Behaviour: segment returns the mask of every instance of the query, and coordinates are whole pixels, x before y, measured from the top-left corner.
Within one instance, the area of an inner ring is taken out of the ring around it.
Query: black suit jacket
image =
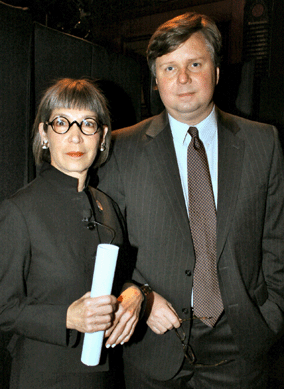
[[[267,351],[283,331],[284,291],[284,170],[283,159],[276,129],[272,126],[246,120],[217,110],[218,120],[218,193],[217,228],[217,261],[219,282],[226,315],[232,332],[241,354],[253,363]],[[119,205],[126,218],[130,243],[137,251],[136,266],[133,277],[138,282],[150,284],[153,289],[171,303],[181,318],[188,318],[191,304],[192,277],[195,260],[189,224],[172,137],[166,112],[133,126],[114,133],[114,146],[110,159],[100,171],[100,188],[111,196]],[[173,331],[169,331],[163,335],[156,335],[141,320],[129,345],[125,347],[125,359],[155,379],[169,380],[180,368],[183,358],[181,346]],[[189,332],[189,324],[185,321],[184,328]]]
[[[91,289],[96,250],[98,243],[109,243],[113,234],[106,228],[98,226],[93,230],[88,229],[82,219],[91,215],[91,205],[86,191],[77,192],[77,180],[46,164],[37,179],[0,205],[0,248],[1,252],[0,281],[0,329],[14,333],[9,348],[13,356],[12,379],[24,380],[25,376],[40,372],[44,376],[68,373],[87,373],[95,371],[108,370],[108,364],[104,355],[100,366],[88,367],[81,362],[81,355],[83,335],[74,330],[70,333],[66,329],[66,314],[68,306]],[[110,227],[117,233],[113,243],[122,246],[124,231],[122,218],[117,206],[105,195],[94,189],[94,209],[97,221]],[[117,280],[116,286],[120,291],[122,280]],[[120,261],[116,269],[120,272],[121,266]],[[24,388],[25,383],[18,384]]]

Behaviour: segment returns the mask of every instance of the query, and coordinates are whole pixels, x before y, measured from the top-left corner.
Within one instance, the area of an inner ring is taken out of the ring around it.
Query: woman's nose
[[[69,141],[75,143],[79,143],[81,142],[83,138],[82,139],[82,134],[79,126],[77,122],[73,122],[73,123],[68,132],[69,136]]]

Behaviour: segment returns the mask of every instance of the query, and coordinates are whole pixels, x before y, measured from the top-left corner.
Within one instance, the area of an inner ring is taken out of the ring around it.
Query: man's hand
[[[143,296],[140,290],[137,286],[133,285],[125,290],[117,299],[118,304],[118,308],[116,312],[113,324],[105,333],[105,337],[109,337],[106,343],[107,348],[111,346],[113,347],[118,344],[122,344],[128,341],[131,337],[133,333],[137,323],[139,319],[139,315],[141,307],[141,304],[143,300]]]
[[[79,299],[74,302],[68,307],[66,321],[66,328],[70,329],[74,329],[80,332],[85,333],[92,333],[98,331],[104,331],[110,327],[113,321],[114,315],[117,305],[117,301],[115,297],[111,295],[103,296],[92,298],[90,296],[90,291],[83,296]]]
[[[167,331],[180,326],[179,316],[178,315],[170,303],[160,295],[155,292],[153,292],[148,296],[148,300],[145,314],[147,318],[147,323],[151,330],[157,334],[163,334]]]

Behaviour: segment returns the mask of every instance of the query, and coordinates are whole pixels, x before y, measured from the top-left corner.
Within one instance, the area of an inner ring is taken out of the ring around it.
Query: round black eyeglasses
[[[51,126],[54,132],[55,132],[59,134],[64,134],[68,132],[72,125],[76,123],[80,130],[84,135],[93,135],[98,132],[102,125],[92,118],[86,118],[80,123],[76,122],[78,121],[73,121],[72,123],[66,118],[62,116],[56,116],[51,122],[47,122],[47,124]]]

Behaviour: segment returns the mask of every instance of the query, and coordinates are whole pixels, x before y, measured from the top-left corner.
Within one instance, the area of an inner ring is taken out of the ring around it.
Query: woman
[[[0,208],[1,252],[0,283],[0,330],[14,332],[9,348],[13,357],[10,388],[88,389],[117,387],[117,383],[108,372],[108,357],[103,354],[100,365],[92,368],[81,363],[83,333],[110,329],[118,303],[114,295],[90,298],[90,293],[96,248],[99,243],[113,243],[119,246],[123,244],[123,224],[119,213],[113,202],[104,194],[88,186],[88,169],[92,166],[97,167],[107,159],[111,135],[109,115],[104,97],[92,83],[86,80],[62,79],[47,90],[40,104],[33,128],[34,134],[33,149],[36,163],[42,165],[39,175],[34,181],[3,202]],[[116,288],[121,287],[117,281]]]

